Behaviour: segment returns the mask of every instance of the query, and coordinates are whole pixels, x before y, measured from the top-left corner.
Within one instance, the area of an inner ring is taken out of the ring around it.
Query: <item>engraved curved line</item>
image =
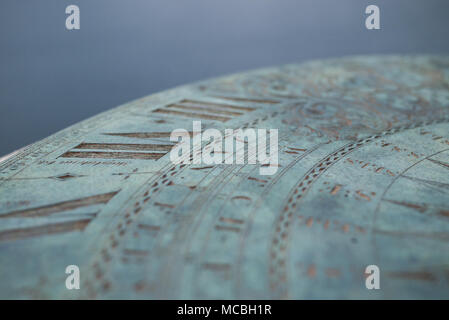
[[[377,220],[377,216],[380,208],[380,206],[385,197],[386,194],[393,184],[409,170],[414,167],[418,164],[438,154],[449,150],[449,148],[446,148],[428,156],[420,160],[419,160],[412,165],[407,168],[399,174],[394,177],[390,184],[386,187],[376,207],[374,212],[372,224],[371,225],[373,230]]]
[[[151,177],[144,183],[142,185],[136,193],[137,196],[131,196],[127,202],[120,208],[116,211],[127,213],[120,216],[118,221],[115,226],[114,231],[108,233],[108,237],[114,237],[113,247],[110,247],[111,243],[109,241],[105,240],[104,243],[98,251],[98,256],[96,260],[95,257],[92,266],[100,269],[98,259],[102,257],[105,258],[104,252],[110,250],[116,251],[115,249],[119,247],[119,242],[129,227],[127,221],[130,217],[126,218],[128,212],[139,213],[144,206],[148,205],[147,200],[156,197],[159,192],[160,194],[160,188],[169,184],[170,180],[164,183],[165,180],[159,181],[165,177],[178,175],[188,167],[184,164],[176,165],[169,163],[160,169],[160,173]],[[88,289],[90,297],[94,297],[98,289],[92,285],[94,282],[88,280],[88,276],[83,282]],[[103,290],[106,290],[104,286],[108,283],[106,279],[106,270],[103,270]],[[214,170],[210,170],[201,180],[205,179]],[[112,259],[103,259],[104,264],[110,262]],[[106,235],[102,234],[98,236],[107,239]],[[187,195],[181,202],[181,205],[188,197]],[[132,226],[133,219],[131,219],[129,225]],[[189,195],[192,194],[193,190],[189,190]],[[117,227],[121,225],[124,226],[123,229]],[[116,231],[119,235],[115,238]],[[164,230],[163,225],[159,229]],[[157,234],[155,238],[159,238]],[[197,150],[193,150],[194,153]],[[152,186],[149,189],[148,186]]]
[[[449,163],[444,162],[437,160],[431,159],[427,159],[430,161],[440,166],[441,166],[446,169],[449,169]]]
[[[215,107],[221,107],[221,108],[237,110],[242,111],[252,111],[256,109],[257,108],[249,107],[236,106],[220,103],[208,102],[193,100],[189,99],[185,99],[181,101],[181,103],[198,104],[196,105]]]
[[[223,170],[213,181],[214,188],[212,190],[219,192],[225,185],[222,181],[223,181],[234,171],[234,167],[230,167],[232,168],[226,172],[227,169]],[[214,225],[215,230],[224,231],[240,232],[240,228],[230,227],[225,227]],[[196,205],[193,207],[197,208],[201,215],[203,206],[212,195],[211,191],[210,194],[208,195]],[[188,240],[184,250],[184,255],[178,255],[178,257],[185,256],[190,249],[191,240]],[[232,191],[231,193],[227,195],[226,201],[224,201],[222,205],[216,215],[219,216],[223,208],[224,203],[228,201],[233,193]],[[211,229],[208,230],[206,238],[203,242],[205,245],[209,242],[207,240],[210,235]],[[190,233],[191,234],[195,234],[195,231],[199,224],[198,222]],[[238,169],[237,173],[241,171],[245,166],[245,164]],[[228,180],[230,181],[237,176],[235,174]],[[225,175],[219,182],[217,177],[222,177],[220,176]],[[212,183],[208,185],[208,189],[211,189]],[[175,262],[169,265],[180,265]],[[206,174],[209,175],[212,170]],[[244,177],[248,177],[249,173]],[[253,170],[257,169],[255,166]],[[199,220],[201,222],[201,216]],[[220,185],[220,190],[218,190],[219,188]],[[197,202],[197,200],[194,201]]]
[[[404,175],[402,175],[402,178],[408,179],[412,181],[421,183],[426,185],[430,187],[436,188],[438,190],[444,189],[448,189],[449,191],[449,184],[435,181],[423,179],[418,178]]]
[[[224,226],[216,225],[212,228],[219,231],[227,231],[236,233],[240,233],[242,230],[241,228],[234,226]],[[220,207],[216,214],[219,217],[225,205],[231,198],[236,189],[232,189],[230,193],[228,193],[225,200]],[[204,240],[203,243],[202,251],[205,251],[212,230],[210,227],[206,236],[205,242]],[[238,169],[236,174],[231,177],[228,182],[237,177],[239,172],[248,165],[243,165]],[[245,174],[241,179],[247,179],[251,173],[253,171],[257,169],[255,166],[252,171]],[[244,222],[243,220],[231,219],[235,221],[233,222],[239,224]],[[235,169],[232,169],[222,180],[224,181],[232,172]],[[220,190],[224,188],[225,183],[220,183]],[[220,216],[219,221],[225,221],[222,219],[228,219]],[[188,252],[189,248],[184,251]]]
[[[199,201],[195,200],[199,204],[195,204],[195,207],[200,214],[203,210],[203,207],[212,196],[220,192],[227,183],[222,183],[231,175],[235,168],[231,166],[226,168],[220,172],[218,176],[213,179],[214,183],[210,183],[208,186],[208,190],[210,190],[207,195],[202,197],[202,200],[198,196]],[[194,227],[191,234],[196,234],[196,231],[199,227],[199,221]],[[186,253],[190,250],[190,242],[188,242],[188,249],[186,249]],[[203,242],[206,244],[208,241]],[[219,211],[217,214],[221,213]],[[201,221],[201,219],[198,220]]]
[[[241,229],[236,227],[223,227],[218,225],[214,225],[215,230],[224,231],[229,231],[237,233],[240,233]],[[215,215],[220,216],[224,206],[231,198],[235,190],[234,188],[230,193],[228,193],[225,200]],[[242,165],[237,171],[229,180],[230,181],[238,176],[238,173],[246,167],[246,165]],[[227,173],[225,177],[223,177],[222,181],[230,175],[235,168],[231,168],[230,172]],[[190,249],[190,240],[189,244],[184,251],[185,255]],[[241,178],[246,179],[250,175],[250,171]],[[233,219],[231,220],[238,221],[244,224],[244,220]],[[224,222],[226,218],[220,217],[218,220]],[[207,239],[210,237],[211,229],[207,233]],[[223,188],[225,184],[221,183],[219,188]],[[201,205],[200,210],[202,207],[205,203],[205,200]],[[208,241],[202,242],[207,246]],[[251,172],[257,169],[256,165]],[[190,234],[194,234],[193,230]]]
[[[447,241],[449,238],[449,233],[441,232],[432,233],[422,232],[410,232],[392,231],[382,230],[375,228],[376,223],[382,201],[384,201],[384,198],[388,191],[395,182],[400,178],[406,178],[410,179],[411,178],[404,175],[407,171],[414,167],[418,164],[438,154],[449,150],[449,148],[439,151],[424,158],[416,162],[412,165],[407,168],[402,172],[394,177],[393,181],[390,183],[384,191],[376,207],[373,215],[373,219],[371,224],[371,228],[370,232],[375,235],[375,234],[379,234],[391,236],[404,237],[415,237],[424,238],[443,241]],[[375,237],[372,237],[373,248],[377,249]]]
[[[236,167],[231,166],[229,167],[225,167],[213,180],[207,187],[207,194],[199,195],[195,201],[198,204],[193,205],[198,213],[198,214],[193,217],[196,220],[193,220],[192,227],[190,224],[184,226],[185,229],[190,227],[190,233],[188,230],[184,231],[184,235],[195,235],[198,233],[196,231],[199,227],[204,217],[204,207],[208,202],[208,200],[221,191],[221,189],[227,184],[223,182],[231,175],[235,168]],[[165,275],[160,275],[168,278],[173,278],[173,275],[170,275],[169,269],[177,265],[181,265],[183,264],[176,263],[176,259],[180,259],[185,256],[190,250],[192,242],[192,236],[184,241],[184,248],[180,247],[179,251],[182,251],[182,254],[172,256],[173,263],[169,263],[167,268],[165,270]],[[238,232],[237,229],[220,228],[220,227],[216,229],[219,231],[225,231]],[[210,230],[206,236],[203,240],[203,244],[205,245],[209,242]],[[207,173],[209,175],[213,170]],[[180,274],[183,272],[182,270]]]
[[[281,170],[281,172],[274,177],[267,186],[266,191],[264,189],[264,194],[268,193],[278,180],[283,176],[297,163],[308,155],[310,154],[322,146],[330,142],[330,141],[318,144],[307,150],[299,156],[297,157]]]
[[[224,230],[238,232],[242,231],[238,228],[215,226],[216,231],[217,230]],[[295,159],[296,162],[303,158],[306,155],[316,149],[313,148],[311,149],[310,149],[308,153],[305,153],[299,157]],[[249,177],[252,171],[256,170],[258,168],[254,168],[251,172],[247,173],[242,179],[248,179],[252,177]],[[236,190],[233,190],[229,195],[228,193],[226,200],[229,200],[231,196],[234,192]],[[218,215],[223,209],[223,204],[218,212]],[[240,168],[239,167],[238,173],[242,170],[244,166]],[[206,234],[209,235],[206,237],[209,237],[210,231]],[[316,146],[317,149],[318,147],[323,144],[321,144]],[[252,179],[257,181],[257,179],[253,178]],[[207,244],[207,241],[204,241],[205,244]],[[239,260],[237,260],[237,265],[239,262]],[[235,176],[230,179],[231,181]]]
[[[308,191],[312,185],[321,175],[321,174],[348,154],[372,141],[382,137],[390,135],[407,130],[438,123],[447,122],[449,118],[444,116],[445,118],[417,122],[389,129],[378,134],[367,137],[345,145],[323,159],[311,168],[296,185],[289,194],[288,200],[284,204],[283,210],[276,224],[275,230],[270,251],[270,276],[272,273],[271,286],[282,297],[288,297],[287,280],[287,271],[286,267],[287,247],[290,227],[293,219],[294,210],[300,201]],[[277,246],[282,250],[274,250]]]
[[[225,122],[231,119],[232,118],[227,117],[219,116],[208,114],[185,112],[173,110],[167,110],[159,108],[151,112],[156,113],[160,113],[164,114],[182,116],[192,118],[204,119],[209,120],[215,120],[223,122]]]
[[[285,298],[288,294],[285,284],[287,280],[287,274],[285,269],[286,261],[286,249],[288,241],[289,232],[289,228],[292,222],[293,216],[293,210],[297,204],[310,188],[314,181],[318,179],[321,174],[343,157],[359,147],[370,141],[368,138],[352,143],[348,143],[322,159],[305,173],[289,194],[286,205],[284,201],[283,211],[277,221],[276,226],[276,230],[272,239],[269,253],[270,269],[269,267],[270,274],[274,274],[269,284],[273,290],[277,290],[280,297]],[[281,250],[276,250],[275,247],[281,248]],[[293,200],[295,193],[297,194]]]
[[[97,248],[94,249],[96,253],[92,253],[93,261],[88,262],[91,267],[102,273],[103,277],[101,281],[102,289],[94,287],[95,279],[92,280],[89,274],[83,279],[83,284],[87,289],[88,297],[95,297],[97,292],[100,290],[107,290],[110,285],[106,278],[107,269],[103,270],[98,261],[103,258],[102,263],[107,264],[112,260],[109,254],[113,254],[119,246],[121,240],[129,227],[127,221],[133,222],[129,213],[130,211],[137,215],[141,210],[143,205],[147,203],[148,196],[150,191],[154,193],[151,196],[151,197],[159,191],[159,182],[160,178],[170,173],[170,171],[175,172],[177,167],[180,172],[186,165],[173,165],[169,163],[161,167],[159,174],[156,174],[146,180],[133,195],[129,197],[127,201],[119,208],[115,211],[123,214],[119,216],[118,220],[114,226],[113,231],[107,233],[99,233],[97,238],[92,238],[91,243],[103,242],[99,249]],[[113,238],[112,242],[107,240]],[[147,188],[150,184],[151,188]]]
[[[282,168],[282,170],[277,173],[276,176],[267,183],[262,192],[256,201],[248,217],[248,221],[247,226],[241,236],[240,241],[239,254],[237,259],[236,268],[237,269],[236,273],[239,274],[238,270],[239,270],[241,262],[243,259],[244,250],[246,243],[245,239],[248,237],[249,231],[249,227],[252,221],[257,210],[263,202],[265,194],[268,194],[275,184],[297,163],[305,157],[313,152],[323,145],[328,143],[328,142],[315,145],[311,148],[307,149],[304,153],[295,158],[286,166]],[[235,278],[237,283],[236,287],[239,288],[241,283],[238,279],[238,277]]]

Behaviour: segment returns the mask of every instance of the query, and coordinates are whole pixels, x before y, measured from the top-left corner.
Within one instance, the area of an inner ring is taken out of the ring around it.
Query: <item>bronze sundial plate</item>
[[[79,123],[19,151],[0,162],[0,298],[171,298],[206,299],[323,298],[449,298],[449,58],[434,56],[368,56],[319,61],[252,71],[180,87],[134,101]],[[275,128],[279,130],[279,166],[275,175],[260,175],[258,164],[173,164],[170,160],[170,133],[177,128],[192,129],[192,120],[201,120],[204,128]],[[365,286],[365,267],[376,264],[380,270],[380,290],[368,290]],[[66,265],[79,265],[81,282],[80,290],[66,290]]]

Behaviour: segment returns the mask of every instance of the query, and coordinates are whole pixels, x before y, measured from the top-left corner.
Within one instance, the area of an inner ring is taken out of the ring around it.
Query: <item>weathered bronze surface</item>
[[[449,298],[449,57],[428,57],[372,56],[319,61],[243,73],[181,87],[137,100],[84,121],[23,149],[0,163],[0,298],[361,298]],[[202,120],[203,128],[279,128],[279,169],[274,176],[260,176],[258,165],[173,165],[169,159],[169,133],[176,128],[191,129],[193,119]],[[81,290],[66,290],[65,267],[74,264],[81,268]],[[364,268],[373,264],[380,267],[381,290],[366,290]]]

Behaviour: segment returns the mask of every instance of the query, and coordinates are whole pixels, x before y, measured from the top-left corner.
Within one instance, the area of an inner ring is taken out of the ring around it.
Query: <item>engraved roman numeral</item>
[[[387,199],[383,200],[397,205],[398,205],[406,207],[412,209],[417,210],[417,211],[422,213],[426,211],[429,208],[424,204],[419,204],[411,203],[403,201],[399,201],[390,199]]]
[[[174,145],[152,144],[132,144],[110,143],[82,143],[73,149],[98,149],[121,150],[128,150],[149,151],[169,151]]]

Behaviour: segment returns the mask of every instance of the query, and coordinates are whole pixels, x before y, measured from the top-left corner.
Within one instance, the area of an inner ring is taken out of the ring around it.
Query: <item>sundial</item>
[[[20,150],[0,161],[0,298],[137,299],[285,299],[348,298],[377,299],[402,298],[449,298],[449,58],[438,56],[368,56],[314,61],[246,72],[184,86],[145,97],[90,118]],[[275,128],[279,130],[279,164],[275,175],[260,175],[258,164],[174,164],[168,155],[174,144],[168,137],[177,128],[191,129],[193,120],[201,120],[204,128]],[[365,285],[365,267],[376,264],[380,271],[380,290],[368,290]],[[65,285],[67,265],[79,266],[80,290],[68,290]]]

